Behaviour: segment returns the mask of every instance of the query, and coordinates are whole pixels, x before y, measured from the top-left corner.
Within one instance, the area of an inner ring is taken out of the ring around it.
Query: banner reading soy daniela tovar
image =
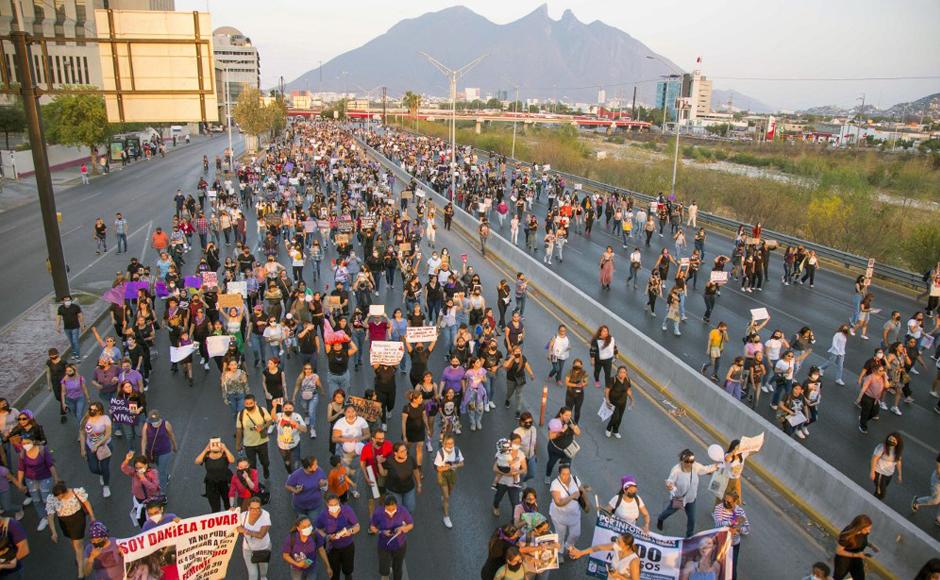
[[[647,534],[641,529],[617,517],[598,511],[592,546],[611,543],[612,536],[627,533],[633,534],[640,562],[640,580],[686,580],[691,578],[705,580],[732,580],[731,536],[727,528],[720,528],[704,531],[688,538],[673,537],[656,534]],[[612,562],[612,553],[605,551],[592,554],[588,563],[587,572],[589,576],[606,579]]]
[[[239,512],[227,511],[185,519],[149,530],[131,538],[118,540],[118,546],[124,556],[126,580],[220,580],[226,577],[228,565],[238,537],[235,530],[239,522]]]

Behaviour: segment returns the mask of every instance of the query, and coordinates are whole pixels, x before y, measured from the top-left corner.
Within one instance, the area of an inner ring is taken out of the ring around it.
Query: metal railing
[[[818,257],[863,272],[867,269],[868,258],[805,240],[779,232],[763,229],[763,235],[777,241],[782,245],[802,246],[807,249],[815,251]],[[630,195],[636,199],[648,202],[657,200],[654,196],[614,186],[576,175],[552,169],[549,172],[561,176],[569,183],[581,183],[583,187],[621,195]],[[874,268],[874,276],[916,288],[923,287],[922,275],[876,261]],[[696,218],[707,225],[717,228],[734,231],[743,225],[750,231],[752,225],[699,210]],[[531,167],[535,164],[501,155],[509,162]],[[473,147],[474,152],[487,158],[492,157],[493,153]]]

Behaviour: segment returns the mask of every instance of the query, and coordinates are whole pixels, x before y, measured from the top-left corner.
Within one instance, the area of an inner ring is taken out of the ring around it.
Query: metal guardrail
[[[784,245],[802,246],[816,252],[817,256],[840,264],[845,267],[865,271],[868,264],[868,258],[839,250],[775,231],[763,229],[764,235],[774,239]],[[572,174],[551,169],[550,172],[561,176],[571,183],[580,183],[593,189],[611,193],[625,194],[647,202],[655,201],[656,197],[638,192],[614,186]],[[875,276],[915,288],[921,288],[923,284],[922,275],[876,261],[874,269]],[[713,214],[699,211],[697,216],[704,224],[719,228],[735,231],[742,225],[750,230],[752,225]],[[530,167],[534,164],[505,156],[500,156],[511,162]],[[473,147],[473,151],[488,158],[492,156],[492,152]]]

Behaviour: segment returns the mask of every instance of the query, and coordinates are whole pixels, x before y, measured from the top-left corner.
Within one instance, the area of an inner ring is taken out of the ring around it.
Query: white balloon
[[[723,449],[719,444],[713,444],[708,447],[707,453],[710,459],[715,462],[720,462],[724,460],[724,453]]]

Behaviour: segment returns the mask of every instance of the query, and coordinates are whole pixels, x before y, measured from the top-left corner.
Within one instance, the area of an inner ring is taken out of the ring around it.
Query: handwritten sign
[[[727,283],[728,279],[728,273],[723,271],[717,271],[713,270],[710,274],[710,281],[715,283],[719,285],[723,285]]]
[[[419,327],[408,327],[406,333],[406,338],[409,343],[432,342],[437,339],[437,326],[421,326]]]
[[[769,320],[770,316],[767,308],[762,307],[760,308],[751,309],[750,312],[752,316],[752,320],[754,321]]]
[[[370,364],[388,365],[391,366],[398,365],[402,359],[404,354],[404,344],[397,341],[372,341],[370,351]]]
[[[307,219],[304,223],[304,232],[309,234],[315,232],[317,228],[317,222],[312,219]]]
[[[368,422],[377,422],[381,417],[381,402],[367,399],[360,397],[351,396],[347,398],[347,404],[355,409],[360,417],[364,418]]]
[[[363,217],[361,220],[361,227],[364,229],[374,229],[376,221],[374,217]]]
[[[247,281],[242,280],[240,281],[232,281],[228,282],[227,287],[228,292],[235,294],[240,294],[243,299],[247,299],[248,294],[247,285]]]
[[[402,200],[407,200],[412,198],[413,194],[413,192],[409,190],[405,190],[403,191],[402,191],[400,196]]]
[[[342,233],[351,233],[354,229],[354,221],[350,218],[343,218],[337,221],[337,230]]]
[[[376,316],[380,317],[385,315],[384,305],[378,304],[371,304],[369,308],[368,316]]]
[[[227,335],[216,335],[214,336],[210,336],[206,338],[206,345],[208,353],[210,357],[222,356],[225,355],[228,350],[229,345],[231,341],[231,337]]]
[[[217,272],[210,271],[202,272],[202,286],[206,288],[218,288],[218,276]]]
[[[741,438],[738,448],[738,452],[743,453],[754,453],[760,451],[764,443],[764,433],[759,434],[759,435],[751,437],[746,436]]]
[[[241,309],[243,305],[243,296],[239,293],[234,293],[230,292],[219,296],[217,305],[220,310],[227,310],[234,307],[235,308]],[[243,284],[247,285],[244,281]]]

